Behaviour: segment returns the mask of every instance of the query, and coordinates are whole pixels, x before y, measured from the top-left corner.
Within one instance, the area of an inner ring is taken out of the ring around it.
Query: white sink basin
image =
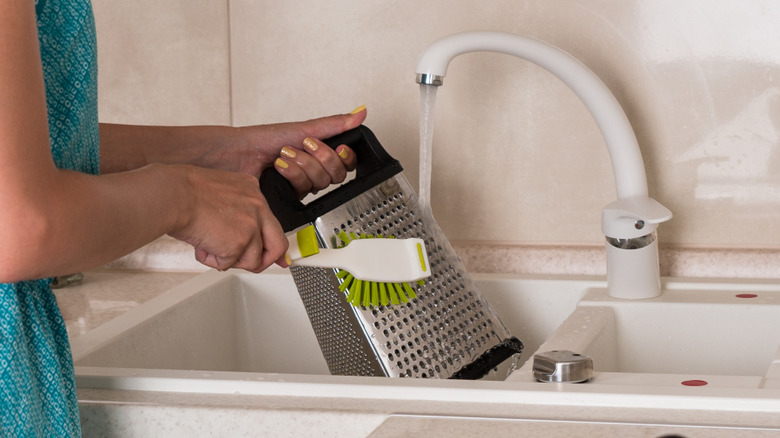
[[[327,375],[328,369],[291,276],[287,273],[257,275],[237,272],[219,273],[214,271],[200,275],[90,332],[73,340],[72,348],[76,366],[179,370],[226,371]],[[521,360],[528,358],[572,311],[589,286],[600,284],[586,280],[558,282],[540,279],[521,279],[494,275],[489,278],[476,276],[477,285],[512,333],[522,334],[525,350]]]
[[[249,275],[224,275],[209,273],[190,280],[73,341],[72,346],[75,365],[86,366],[154,369],[226,371],[320,374],[328,374],[326,365],[293,284],[288,276],[268,275],[253,277]]]
[[[675,280],[665,282],[663,296],[654,299],[633,301],[614,299],[607,295],[606,289],[594,288],[584,296],[577,308],[540,350],[570,350],[591,356],[597,374],[594,380],[641,384],[703,385],[712,383],[726,386],[754,388],[777,384],[773,372],[780,361],[780,287],[776,284],[757,282],[746,284],[733,282],[701,283]]]
[[[681,288],[685,284],[673,283],[668,285],[662,296],[649,302],[628,302],[609,299],[604,291],[593,291],[579,304],[583,306],[609,306],[614,313],[615,324],[610,327],[614,332],[605,334],[614,340],[614,350],[608,354],[612,360],[599,361],[601,370],[638,373],[671,373],[764,376],[775,358],[780,342],[780,290],[698,290]]]

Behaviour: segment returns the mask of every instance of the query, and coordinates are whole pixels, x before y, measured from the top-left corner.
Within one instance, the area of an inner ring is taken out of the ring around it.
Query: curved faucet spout
[[[602,215],[602,229],[607,237],[607,266],[610,295],[622,298],[649,298],[660,294],[660,282],[655,231],[657,224],[671,218],[672,214],[668,209],[649,197],[644,165],[636,137],[622,108],[606,85],[591,71],[579,61],[556,47],[534,39],[500,32],[465,32],[440,39],[429,46],[420,56],[416,69],[418,83],[430,85],[442,85],[450,61],[461,54],[480,51],[498,52],[528,60],[544,68],[562,80],[584,103],[601,131],[610,156],[616,186],[617,200],[604,208]]]
[[[612,163],[618,198],[647,197],[648,193],[644,165],[635,135],[625,114],[614,96],[602,81],[578,60],[557,48],[537,40],[512,34],[496,32],[465,32],[443,38],[433,43],[421,54],[416,67],[418,83],[427,83],[433,85],[441,85],[449,64],[452,59],[462,54],[480,51],[497,52],[515,56],[532,62],[548,70],[569,86],[588,108],[603,135]]]

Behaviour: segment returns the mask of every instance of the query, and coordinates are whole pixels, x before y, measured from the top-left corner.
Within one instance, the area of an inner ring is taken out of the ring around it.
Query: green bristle
[[[425,285],[425,281],[422,279],[416,282],[419,286],[423,286]]]
[[[395,304],[396,305],[400,304],[400,301],[397,293],[392,283],[387,283],[387,289],[390,296],[390,300],[391,304]]]
[[[337,277],[343,280],[341,284],[339,286],[340,291],[343,292],[351,285],[354,279],[354,277],[346,271],[342,270],[339,270],[337,274],[336,273]]]
[[[374,307],[375,306],[379,305],[379,299],[378,286],[377,282],[371,282],[371,303]]]
[[[351,277],[349,282],[350,286],[346,287],[345,289],[348,293],[347,298],[346,298],[348,302],[352,302],[356,297],[356,291],[357,291],[356,287],[354,287],[357,280],[350,276]]]
[[[394,286],[396,290],[400,300],[402,303],[406,303],[409,301],[400,284],[398,283],[393,283],[393,287]]]
[[[368,307],[372,304],[371,303],[370,282],[363,282],[362,293],[362,299],[363,297],[362,303],[364,307]]]
[[[342,231],[338,233],[338,235],[339,239],[343,242],[342,243],[339,247],[346,246],[351,240],[347,234],[343,231]]]
[[[379,291],[380,295],[380,299],[381,305],[386,306],[390,303],[388,298],[387,291],[385,283],[379,283],[378,286]]]
[[[359,298],[358,297],[355,291],[357,290],[355,288],[351,288],[350,290],[349,288],[349,294],[347,295],[346,300],[354,305],[354,301]]]
[[[354,294],[353,300],[350,301],[356,306],[360,306],[361,304],[362,293],[363,281],[359,279],[355,279],[353,284],[352,291]]]
[[[403,283],[403,287],[406,293],[410,299],[415,299],[417,296],[409,284],[410,283]]]

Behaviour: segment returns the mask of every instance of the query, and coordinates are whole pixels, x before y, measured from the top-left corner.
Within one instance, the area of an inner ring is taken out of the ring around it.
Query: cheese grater
[[[402,166],[384,150],[372,132],[364,125],[324,141],[332,148],[345,143],[355,151],[358,161],[355,178],[306,205],[299,201],[292,187],[274,168],[264,172],[260,180],[262,190],[285,232],[290,233],[309,225],[314,225],[321,248],[335,248],[339,242],[337,234],[341,232],[424,239],[432,273],[422,286],[414,285],[417,298],[401,305],[354,307],[347,302],[335,269],[300,267],[289,268],[331,373],[335,375],[474,379],[483,377],[491,370],[522,351],[522,342],[510,334],[476,286],[428,209],[419,207],[416,194],[402,173]]]

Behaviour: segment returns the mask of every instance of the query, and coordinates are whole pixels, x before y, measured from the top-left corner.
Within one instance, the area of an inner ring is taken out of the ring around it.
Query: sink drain
[[[566,350],[554,350],[534,355],[533,368],[533,372],[534,376],[538,381],[548,383],[582,383],[587,381],[593,377],[593,360],[588,356]]]

